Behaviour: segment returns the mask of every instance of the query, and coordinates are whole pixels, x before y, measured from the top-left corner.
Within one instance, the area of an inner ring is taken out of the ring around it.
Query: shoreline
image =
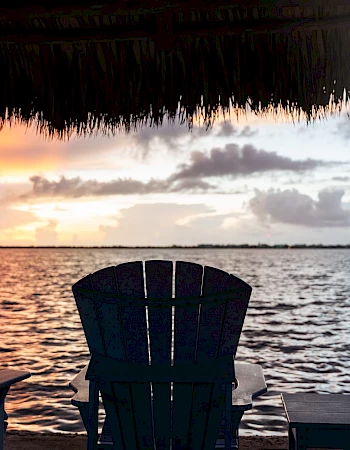
[[[350,244],[342,245],[324,245],[320,244],[318,245],[294,244],[270,245],[266,244],[254,245],[247,244],[237,245],[232,244],[222,245],[202,244],[204,245],[184,246],[179,245],[165,246],[90,246],[38,246],[34,245],[28,246],[0,246],[0,249],[38,249],[36,250],[45,249],[57,250],[62,249],[108,249],[131,250],[159,250],[163,249],[170,250],[191,250],[196,249],[200,250],[221,249],[240,249],[285,250],[314,250],[318,249],[325,250],[329,249],[340,250],[344,249],[349,251],[350,247]]]
[[[61,450],[69,446],[69,450],[86,450],[86,446],[87,440],[86,435],[78,433],[73,434],[48,432],[40,433],[36,432],[8,430],[5,435],[5,450]],[[288,450],[288,436],[242,436],[239,440],[239,449],[262,450]]]

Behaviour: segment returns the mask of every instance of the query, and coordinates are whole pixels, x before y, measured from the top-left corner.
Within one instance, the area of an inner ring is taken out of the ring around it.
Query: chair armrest
[[[247,410],[253,408],[253,399],[267,392],[267,388],[261,366],[256,364],[243,363],[239,362],[235,362],[235,371],[238,384],[237,388],[232,391],[232,405],[235,410]],[[74,406],[81,406],[82,403],[89,403],[89,381],[85,379],[88,366],[87,364],[73,379],[69,384],[73,391],[76,393],[71,401]]]
[[[88,382],[85,378],[87,369],[89,364],[88,364],[70,381],[69,385],[76,394],[80,389],[84,389],[87,385],[88,387]]]
[[[69,385],[75,393],[75,394],[71,400],[72,404],[76,406],[81,406],[81,403],[89,403],[89,381],[85,379],[86,373],[88,367],[88,363],[73,379],[69,384]]]
[[[11,385],[30,377],[31,373],[29,372],[16,370],[8,369],[0,369],[0,389],[2,389],[9,388]]]
[[[267,392],[267,388],[261,365],[247,363],[235,362],[235,371],[237,382],[237,387],[232,392],[232,406],[234,410],[247,410],[253,408],[253,399]]]

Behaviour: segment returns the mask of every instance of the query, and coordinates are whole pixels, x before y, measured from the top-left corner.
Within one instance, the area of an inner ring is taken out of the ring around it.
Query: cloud
[[[3,205],[6,203],[10,203],[18,197],[21,193],[25,193],[30,187],[30,183],[29,181],[23,182],[2,182],[0,177],[0,201]]]
[[[197,189],[205,190],[214,189],[216,186],[199,179],[185,179],[187,180],[182,180],[169,189],[170,192],[190,191],[199,190]],[[169,184],[171,187],[171,182]]]
[[[151,150],[157,142],[165,146],[169,149],[173,150],[179,147],[181,139],[186,138],[189,142],[191,139],[191,134],[194,133],[197,135],[198,131],[196,126],[190,132],[187,126],[178,124],[172,124],[165,121],[161,127],[145,126],[136,132],[132,133],[131,134],[133,140],[138,146],[142,148],[144,156]]]
[[[45,225],[41,227],[37,227],[35,231],[36,241],[36,245],[41,246],[51,246],[58,245],[58,234],[56,230],[57,224],[58,226],[58,222],[53,220],[50,220],[47,225]]]
[[[162,182],[152,180],[146,183],[140,181],[129,179],[119,179],[106,182],[101,182],[94,180],[83,180],[79,177],[72,178],[60,177],[59,181],[51,181],[41,175],[31,176],[30,181],[33,183],[32,188],[32,193],[28,196],[39,197],[68,197],[77,198],[85,196],[98,196],[119,195],[142,194],[152,192],[158,192],[163,190]]]
[[[258,130],[254,130],[249,126],[240,127],[238,126],[233,126],[231,122],[222,122],[211,127],[208,127],[195,125],[189,130],[187,126],[179,123],[172,124],[170,123],[164,123],[161,127],[157,128],[153,126],[145,127],[132,134],[132,138],[136,144],[142,148],[144,152],[144,156],[153,148],[156,143],[161,144],[171,150],[176,150],[185,144],[193,143],[200,138],[209,136],[216,137],[233,137],[237,138],[246,137],[251,137],[257,134]]]
[[[104,235],[103,242],[99,245],[123,245],[127,246],[174,245],[224,244],[240,244],[246,242],[257,243],[261,232],[261,225],[256,221],[252,221],[250,215],[233,212],[226,214],[221,214],[206,205],[198,204],[154,203],[148,204],[137,204],[129,208],[121,210],[121,214],[116,218],[117,224],[113,226],[100,226],[100,230]],[[159,257],[155,253],[154,257]]]
[[[339,136],[345,140],[349,140],[350,138],[350,121],[348,116],[343,115],[343,120],[337,122],[336,127],[336,131],[335,131],[332,133],[338,136]]]
[[[13,128],[5,127],[1,130],[0,151],[0,158],[1,164],[0,171],[0,175],[19,174],[27,173],[34,170],[41,171],[56,170],[61,167],[80,170],[86,168],[111,168],[111,164],[117,165],[119,160],[111,158],[114,153],[119,154],[129,145],[131,140],[126,136],[121,133],[117,138],[102,136],[72,139],[67,142],[63,142],[55,140],[45,140],[44,137],[38,135],[31,129],[26,130],[25,126],[19,125]]]
[[[113,226],[100,226],[100,230],[104,235],[102,245],[148,246],[150,245],[163,246],[179,245],[218,244],[240,243],[254,239],[257,231],[261,228],[259,224],[252,224],[251,217],[247,223],[244,219],[240,223],[241,215],[236,213],[224,214],[219,214],[213,209],[203,204],[152,203],[151,203],[149,204],[137,204],[131,207],[121,210],[121,214],[116,218],[117,224]]]
[[[218,132],[215,135],[218,137],[230,137],[234,135],[237,135],[237,128],[236,128],[229,122],[223,122],[216,128],[218,128]]]
[[[337,181],[345,182],[350,181],[350,177],[348,176],[336,176],[332,178],[332,180]]]
[[[120,155],[141,155],[145,156],[152,151],[160,151],[159,146],[170,150],[185,149],[190,145],[197,143],[198,139],[210,136],[214,138],[225,128],[227,137],[233,136],[237,137],[246,136],[250,126],[234,126],[230,123],[219,123],[209,128],[202,126],[194,125],[191,131],[186,126],[179,123],[172,124],[165,122],[162,127],[157,128],[146,126],[131,134],[120,133],[116,136],[93,136],[82,138],[73,138],[67,142],[45,139],[37,134],[33,129],[18,125],[14,128],[4,127],[1,132],[0,151],[0,158],[1,162],[0,175],[21,174],[36,170],[44,172],[51,170],[70,169],[77,170],[119,167],[129,161],[120,159]]]
[[[307,226],[312,227],[346,227],[350,225],[350,210],[343,209],[342,200],[344,194],[344,190],[322,190],[318,195],[318,201],[313,200],[310,196],[301,193],[295,189],[282,191],[278,190],[261,191],[257,189],[255,191],[255,197],[251,199],[249,205],[252,212],[262,221],[267,223],[272,222],[276,222]]]
[[[120,210],[121,215],[117,218],[118,226],[100,226],[100,231],[104,232],[104,245],[124,245],[129,246],[146,245],[171,245],[180,243],[190,245],[198,238],[198,232],[193,231],[185,225],[189,222],[186,219],[194,215],[198,215],[211,213],[213,211],[206,206],[201,204],[193,204],[189,205],[183,204],[155,203],[157,204],[137,204],[130,208]]]
[[[38,220],[34,214],[30,212],[13,209],[8,207],[0,206],[0,230],[4,230],[8,229],[29,224]]]
[[[129,178],[120,178],[108,181],[84,180],[80,177],[70,178],[63,176],[58,180],[50,180],[43,176],[37,175],[30,177],[32,188],[31,192],[20,196],[19,199],[23,200],[33,198],[54,197],[77,198],[89,196],[132,195],[142,195],[154,193],[199,192],[210,191],[217,192],[217,186],[201,179],[207,177],[223,176],[234,177],[240,175],[249,175],[279,170],[299,172],[312,169],[320,165],[325,165],[325,162],[310,159],[300,160],[293,160],[287,157],[280,156],[275,152],[268,152],[264,150],[257,150],[253,145],[245,145],[241,148],[236,144],[228,144],[223,148],[213,148],[208,154],[200,151],[191,152],[190,163],[177,165],[178,170],[166,179],[152,179],[145,182]]]
[[[242,131],[238,134],[238,137],[250,137],[254,136],[259,132],[256,130],[252,130],[250,126],[245,126]]]
[[[222,148],[213,148],[208,155],[204,152],[198,151],[191,152],[191,163],[179,165],[179,170],[170,178],[173,180],[202,177],[247,175],[262,172],[281,170],[286,171],[294,171],[298,172],[312,169],[325,163],[321,161],[309,159],[301,160],[292,160],[291,158],[280,156],[275,152],[268,152],[264,150],[259,150],[251,145],[245,145],[241,148],[236,144],[231,143]]]
[[[231,122],[222,122],[214,129],[218,129],[218,130],[215,134],[216,137],[230,137],[234,136],[238,138],[243,137],[251,137],[257,134],[259,130],[254,130],[249,126],[245,125],[242,129],[239,127],[234,127]]]
[[[39,175],[36,175],[29,178],[32,183],[32,191],[18,197],[19,201],[34,198],[51,198],[55,197],[70,198],[78,198],[90,196],[130,195],[140,195],[154,193],[183,192],[194,192],[213,189],[216,187],[202,180],[184,180],[176,183],[167,179],[163,180],[151,179],[150,181],[144,182],[132,179],[118,179],[109,181],[85,180],[79,177],[71,178],[67,178],[62,175],[58,181],[53,181]]]

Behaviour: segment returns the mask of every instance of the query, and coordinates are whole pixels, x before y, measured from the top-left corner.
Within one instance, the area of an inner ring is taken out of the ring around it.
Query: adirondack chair
[[[4,435],[6,431],[8,423],[8,416],[5,411],[4,407],[5,399],[8,391],[12,385],[18,382],[30,377],[31,376],[30,372],[9,369],[0,369],[0,450],[4,450]]]
[[[71,403],[78,407],[88,435],[88,450],[104,448],[128,450],[193,449],[238,448],[238,427],[244,411],[251,409],[253,399],[267,390],[261,367],[255,364],[233,363],[252,287],[241,280],[220,270],[191,263],[178,261],[173,274],[173,263],[169,261],[146,261],[144,267],[142,262],[133,262],[103,269],[83,278],[73,286],[73,291],[91,355],[90,363],[69,384],[76,393]],[[106,417],[100,438],[98,434],[98,415],[99,393],[102,399]]]

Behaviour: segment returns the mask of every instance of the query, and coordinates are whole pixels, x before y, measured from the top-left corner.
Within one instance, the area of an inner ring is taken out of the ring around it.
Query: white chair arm
[[[72,404],[75,406],[81,406],[81,403],[89,403],[89,381],[85,379],[86,373],[88,367],[88,363],[73,379],[69,384],[73,391],[76,393],[71,400]]]
[[[232,390],[232,405],[235,410],[247,410],[252,408],[254,398],[267,392],[267,388],[261,365],[239,362],[235,362],[235,367],[236,377],[238,384],[237,388]],[[88,403],[89,399],[89,381],[85,379],[88,364],[74,377],[70,384],[71,389],[76,393],[72,399],[72,405],[79,406],[83,403]]]
[[[0,389],[8,388],[13,384],[23,380],[30,377],[31,373],[29,372],[16,370],[8,369],[0,369]]]
[[[235,362],[235,372],[238,385],[232,392],[232,406],[234,410],[247,410],[253,408],[253,399],[267,392],[267,388],[261,365],[246,363],[239,362]]]

